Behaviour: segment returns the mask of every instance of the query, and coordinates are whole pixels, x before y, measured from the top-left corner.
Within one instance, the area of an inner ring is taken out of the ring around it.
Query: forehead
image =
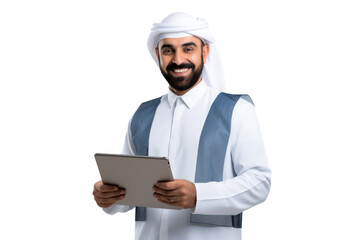
[[[190,43],[194,43],[198,46],[202,45],[201,44],[201,40],[198,37],[194,36],[185,36],[187,37],[175,38],[165,38],[159,41],[158,47],[161,48],[164,44],[169,45],[171,45],[175,47],[182,46],[183,44]]]

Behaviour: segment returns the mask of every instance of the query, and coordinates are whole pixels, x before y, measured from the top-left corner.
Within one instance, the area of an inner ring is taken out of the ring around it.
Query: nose
[[[173,56],[172,63],[176,63],[175,64],[179,65],[185,62],[185,58],[184,54],[180,51],[176,51],[174,55]]]

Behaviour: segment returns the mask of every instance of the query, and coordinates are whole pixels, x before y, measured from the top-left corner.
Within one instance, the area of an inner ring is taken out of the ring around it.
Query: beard
[[[161,72],[164,77],[172,88],[178,91],[182,91],[187,90],[191,88],[196,84],[200,77],[203,70],[203,58],[201,55],[201,64],[195,70],[195,65],[191,63],[185,63],[178,65],[174,63],[170,63],[166,68],[167,73],[160,67]],[[169,72],[174,70],[175,69],[179,69],[181,68],[187,68],[191,69],[192,72],[193,73],[186,77],[176,77],[170,74]]]

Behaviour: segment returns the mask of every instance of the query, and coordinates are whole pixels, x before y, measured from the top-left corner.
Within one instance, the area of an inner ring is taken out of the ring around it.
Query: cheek
[[[201,64],[202,53],[200,52],[201,51],[197,52],[193,54],[190,56],[189,55],[189,59],[192,63],[197,65],[197,67],[200,63]]]
[[[163,69],[165,72],[166,70],[166,66],[167,68],[166,64],[165,64],[162,62],[160,62],[160,66],[162,70]]]
[[[160,57],[159,59],[159,63],[162,68],[165,69],[166,69],[167,65],[168,65],[168,61],[165,59],[163,58],[165,57]]]
[[[201,64],[201,57],[196,56],[196,57],[191,58],[190,60],[194,65],[195,63],[196,68],[197,67]]]

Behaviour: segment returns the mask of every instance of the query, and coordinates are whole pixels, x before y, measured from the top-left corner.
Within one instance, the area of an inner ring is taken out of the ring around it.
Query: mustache
[[[174,63],[170,63],[166,68],[167,71],[170,71],[176,69],[186,68],[190,68],[194,69],[195,67],[195,65],[190,63],[183,63],[179,65],[178,65]]]

